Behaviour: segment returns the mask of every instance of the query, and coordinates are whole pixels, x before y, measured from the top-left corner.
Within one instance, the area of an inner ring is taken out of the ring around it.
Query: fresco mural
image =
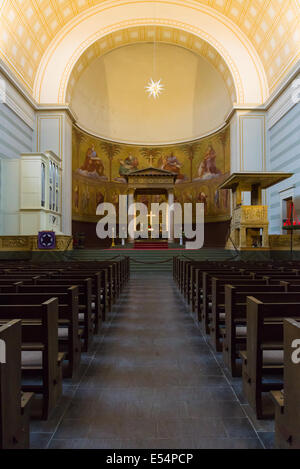
[[[206,222],[221,221],[229,218],[230,210],[230,196],[228,191],[218,191],[217,187],[230,174],[230,131],[228,126],[221,131],[211,136],[188,143],[166,146],[144,147],[110,142],[91,136],[74,126],[73,131],[73,219],[79,221],[97,221],[96,208],[98,204],[104,201],[114,203],[117,207],[119,194],[127,194],[126,175],[134,170],[145,168],[150,166],[171,171],[177,174],[177,179],[175,187],[175,201],[183,204],[189,202],[202,202],[205,206],[205,216]],[[143,198],[149,203],[153,201],[164,201],[164,195],[150,196],[139,196],[139,202]]]

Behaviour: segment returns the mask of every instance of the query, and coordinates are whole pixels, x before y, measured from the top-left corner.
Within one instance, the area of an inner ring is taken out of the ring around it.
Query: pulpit
[[[242,172],[238,173],[234,173],[219,186],[219,189],[229,189],[232,193],[232,215],[230,229],[230,235],[227,241],[226,249],[251,250],[256,249],[265,250],[269,250],[268,217],[268,209],[267,205],[263,205],[263,196],[262,191],[292,176],[292,173],[274,172]],[[243,193],[248,192],[251,196],[250,205],[242,205]]]

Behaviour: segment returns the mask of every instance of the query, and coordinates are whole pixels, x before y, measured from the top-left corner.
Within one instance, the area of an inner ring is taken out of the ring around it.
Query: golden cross
[[[150,166],[154,165],[153,164],[154,158],[151,154],[147,159],[149,162]]]
[[[150,214],[146,215],[150,218],[150,223],[152,227],[153,221],[153,217],[156,217],[156,215],[152,213],[152,212],[151,210]]]

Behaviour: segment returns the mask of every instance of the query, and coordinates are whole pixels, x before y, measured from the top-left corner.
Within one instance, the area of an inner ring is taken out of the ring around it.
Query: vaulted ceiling
[[[236,94],[234,85],[230,71],[226,63],[217,51],[207,42],[190,33],[172,28],[161,26],[154,29],[150,26],[139,27],[141,26],[115,32],[101,39],[96,41],[83,53],[73,69],[69,82],[67,96],[67,102],[71,102],[72,91],[79,78],[94,60],[99,57],[118,47],[135,43],[152,42],[154,35],[156,43],[168,43],[180,46],[190,50],[201,56],[211,63],[217,71],[221,74],[226,87],[232,102],[236,101]]]
[[[0,0],[0,57],[16,75],[28,91],[32,93],[35,79],[41,60],[47,49],[64,26],[78,15],[90,8],[100,4],[105,4],[104,0]],[[213,9],[228,18],[238,26],[242,34],[246,35],[255,48],[264,67],[271,93],[300,57],[300,0],[197,0],[193,3],[199,3]]]

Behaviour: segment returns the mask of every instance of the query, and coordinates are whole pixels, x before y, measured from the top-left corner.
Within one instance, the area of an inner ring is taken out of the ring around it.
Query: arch
[[[165,26],[161,26],[153,28],[153,26],[138,26],[117,31],[96,41],[84,51],[73,67],[69,76],[66,93],[64,93],[64,83],[61,84],[63,89],[62,92],[65,96],[66,102],[70,102],[73,88],[80,77],[84,72],[96,59],[107,54],[115,49],[136,43],[145,43],[153,41],[154,36],[157,43],[168,44],[179,46],[191,51],[207,60],[217,71],[222,77],[232,102],[236,102],[237,91],[235,85],[232,75],[226,63],[217,51],[207,42],[191,33],[174,28],[169,28]]]
[[[103,37],[116,31],[135,26],[164,25],[190,32],[211,44],[223,58],[231,72],[234,81],[237,97],[237,104],[262,104],[268,97],[268,84],[263,66],[256,51],[251,42],[239,28],[230,20],[209,7],[205,6],[193,1],[183,0],[132,1],[121,0],[117,5],[114,1],[109,0],[78,15],[65,26],[50,44],[41,60],[34,84],[34,98],[40,103],[54,104],[65,103],[68,81],[74,66],[84,51],[96,41]]]

